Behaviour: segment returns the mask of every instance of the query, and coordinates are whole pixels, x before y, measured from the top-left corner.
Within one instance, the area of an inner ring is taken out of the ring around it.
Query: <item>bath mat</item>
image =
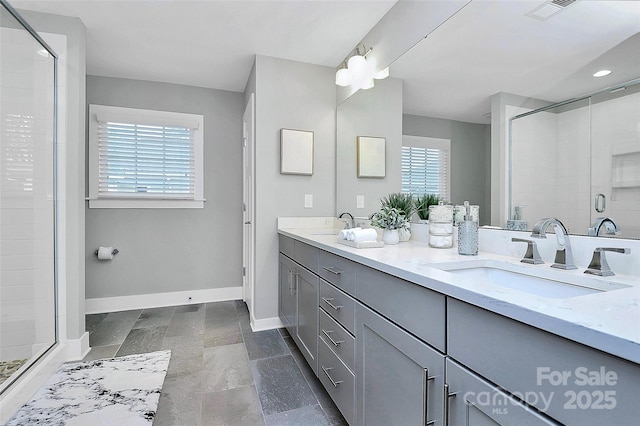
[[[8,425],[64,425],[68,426],[125,425],[129,426],[138,425],[150,426],[153,422],[170,357],[171,351],[154,352],[100,360],[63,364],[37,393],[9,420]]]

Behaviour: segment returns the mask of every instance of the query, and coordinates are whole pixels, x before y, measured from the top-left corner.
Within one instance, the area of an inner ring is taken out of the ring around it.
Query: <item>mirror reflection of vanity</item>
[[[339,105],[337,111],[337,213],[348,211],[359,217],[368,216],[379,208],[380,197],[400,190],[400,153],[403,135],[451,139],[451,203],[460,205],[465,199],[480,206],[480,223],[506,227],[517,205],[529,231],[541,217],[553,216],[563,221],[572,234],[587,235],[599,217],[612,217],[619,228],[621,238],[640,238],[640,187],[636,182],[640,177],[640,92],[630,83],[640,76],[640,43],[638,11],[630,14],[624,2],[578,2],[548,20],[537,20],[524,15],[541,2],[472,2],[397,60],[390,67],[395,92],[391,96],[380,80],[373,89],[359,91]],[[569,22],[589,22],[605,31],[617,22],[618,41],[599,41],[597,35],[583,36],[578,28],[574,30],[576,41],[558,47],[564,67],[542,69],[517,56],[519,48],[541,55],[545,43],[553,43],[541,31],[552,32]],[[390,123],[394,133],[364,133],[387,139],[387,174],[384,179],[357,178],[355,170],[357,127],[374,124],[379,129]],[[532,110],[606,89],[604,93],[537,114],[530,114]],[[610,77],[599,80],[592,77],[594,71],[606,65],[615,71]],[[493,37],[481,36],[484,24],[498,29]],[[614,236],[612,226],[604,225],[599,235]],[[534,120],[538,127],[544,114],[548,127],[532,128]],[[358,195],[364,195],[364,208],[357,208]],[[524,139],[511,140],[510,128]],[[606,199],[603,212],[602,199],[595,200],[596,194],[603,194]],[[446,73],[454,74],[457,80],[452,84]],[[486,78],[491,73],[503,73],[497,78]],[[575,59],[570,56],[578,48],[581,52]],[[599,18],[607,11],[607,23]],[[634,18],[635,32],[628,28]],[[397,106],[399,89],[402,107]],[[483,85],[490,86],[488,97]],[[521,79],[531,82],[522,86]],[[517,41],[507,43],[506,37]],[[511,120],[515,115],[527,115]]]

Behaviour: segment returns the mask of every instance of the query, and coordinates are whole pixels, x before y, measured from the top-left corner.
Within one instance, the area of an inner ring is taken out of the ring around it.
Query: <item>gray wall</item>
[[[255,66],[256,116],[256,171],[255,211],[256,253],[255,316],[256,320],[278,318],[278,253],[277,218],[281,216],[335,216],[335,107],[336,103],[335,70],[331,68],[258,55]],[[314,172],[312,176],[280,175],[280,132],[281,128],[314,131]],[[313,194],[313,208],[304,208],[304,194]],[[253,86],[251,77],[249,86]]]
[[[87,76],[87,102],[91,104],[162,110],[204,115],[205,208],[201,209],[86,209],[86,298],[97,298],[242,286],[242,171],[241,124],[243,109],[243,94],[239,93],[164,83],[92,76]],[[117,247],[121,252],[112,261],[98,261],[93,251],[100,245]]]
[[[465,200],[480,206],[480,225],[489,224],[491,220],[491,130],[489,125],[462,122],[436,118],[409,115],[404,114],[402,127],[404,135],[418,136],[451,139],[451,203],[456,204],[462,204]]]
[[[337,108],[337,151],[336,155],[337,173],[337,214],[348,212],[357,217],[368,217],[380,208],[380,198],[390,193],[399,192],[401,188],[402,109],[402,80],[390,78],[384,80],[376,81],[374,89],[360,90],[343,102]],[[386,141],[386,173],[384,178],[357,178],[357,140],[358,136],[384,137]],[[364,208],[357,209],[356,195],[364,195]]]
[[[66,139],[57,141],[65,145],[66,151],[65,163],[66,167],[65,197],[57,202],[58,208],[64,210],[64,215],[58,217],[59,222],[57,256],[64,269],[58,269],[59,288],[63,285],[65,290],[58,297],[65,297],[64,305],[67,311],[58,313],[65,323],[61,327],[66,326],[66,338],[71,339],[79,339],[85,333],[85,265],[84,261],[85,225],[85,96],[86,56],[86,28],[80,19],[21,10],[19,12],[28,23],[39,32],[61,34],[67,36],[67,72],[66,81],[62,82],[66,97],[65,123]]]

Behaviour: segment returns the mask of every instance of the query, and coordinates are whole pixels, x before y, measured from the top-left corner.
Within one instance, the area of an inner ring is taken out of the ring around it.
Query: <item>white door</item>
[[[255,103],[254,94],[251,95],[243,116],[243,218],[243,298],[249,310],[251,319],[253,318],[254,310],[254,245],[255,241],[254,220],[254,166],[255,116]]]

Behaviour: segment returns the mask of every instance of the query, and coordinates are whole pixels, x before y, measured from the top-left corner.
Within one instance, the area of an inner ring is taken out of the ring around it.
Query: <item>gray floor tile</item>
[[[243,344],[235,344],[204,349],[203,362],[203,392],[212,392],[248,386],[253,384],[253,378],[250,367],[245,348]]]
[[[205,304],[191,304],[187,305],[183,305],[177,306],[175,308],[175,313],[204,313],[205,309]]]
[[[142,308],[137,310],[135,310],[112,312],[107,314],[103,321],[120,321],[130,323],[132,324],[136,322],[142,312]]]
[[[188,312],[178,312],[177,307],[169,324],[166,335],[169,337],[188,335],[192,336],[197,335],[202,335],[204,331],[204,309],[202,312],[198,311]]]
[[[202,380],[199,372],[186,374],[167,375],[164,382],[155,419],[153,423],[154,426],[201,426],[202,400]]]
[[[297,347],[292,338],[285,339],[285,340],[298,367],[305,378],[309,386],[316,397],[323,411],[333,426],[334,425],[347,425],[346,421],[337,407],[324,388],[322,384],[317,378],[301,352]]]
[[[86,315],[85,318],[85,328],[87,332],[91,333],[100,323],[108,314],[106,313],[102,313],[98,314],[94,314]]]
[[[264,423],[260,402],[255,387],[249,386],[216,392],[207,393],[203,394],[202,421],[202,425],[256,426],[265,424]]]
[[[238,319],[234,316],[233,318],[217,319],[206,319],[204,325],[204,335],[205,347],[219,346],[220,345],[238,343],[242,343],[242,333]]]
[[[250,360],[254,360],[264,358],[285,355],[290,353],[280,333],[276,330],[271,330],[256,332],[247,331],[243,330],[244,339],[248,354]]]
[[[146,328],[160,326],[167,326],[172,318],[175,308],[173,307],[165,307],[163,308],[157,308],[147,309],[143,310],[133,327],[135,329],[142,328]]]
[[[160,326],[158,327],[136,329],[132,329],[121,346],[116,355],[118,357],[127,355],[144,353],[157,351],[162,349],[162,341],[165,335],[167,328],[166,326]]]
[[[238,313],[235,301],[228,301],[224,302],[207,303],[205,306],[205,317],[207,320],[214,319],[219,319],[232,318],[236,321],[238,317]]]
[[[106,358],[113,358],[117,352],[120,346],[116,344],[117,345],[103,346],[99,346],[91,347],[90,352],[82,360],[86,362]]]
[[[171,357],[167,374],[176,374],[193,372],[202,370],[203,364],[203,354],[204,348],[202,338],[191,336],[176,336],[174,337],[165,337],[162,342],[162,349],[171,349]]]
[[[114,320],[109,322],[105,319],[91,332],[89,338],[90,346],[104,346],[120,344],[124,341],[131,329],[135,321],[136,320],[122,321]]]
[[[251,366],[258,393],[262,406],[265,415],[284,412],[318,403],[314,395],[291,355],[282,356],[251,361]]]
[[[326,417],[319,405],[314,405],[305,407],[281,413],[277,413],[265,417],[265,422],[267,426],[331,426],[331,422]]]

